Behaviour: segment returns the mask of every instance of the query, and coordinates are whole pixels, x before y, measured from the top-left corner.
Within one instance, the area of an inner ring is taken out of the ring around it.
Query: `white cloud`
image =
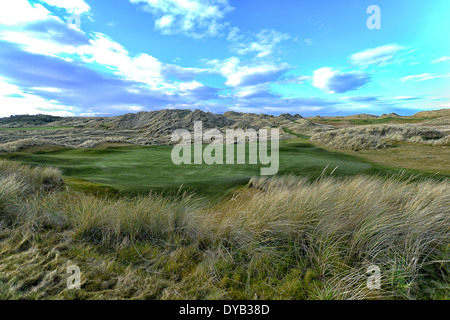
[[[153,57],[147,54],[140,54],[132,58],[128,51],[121,45],[113,40],[105,34],[98,33],[94,33],[93,37],[90,41],[91,45],[83,47],[82,56],[83,60],[87,62],[96,63],[108,68],[115,74],[120,76],[128,80],[132,80],[147,84],[151,87],[155,88],[167,86],[163,81],[163,76],[161,75],[162,65],[160,61]]]
[[[66,22],[54,15],[40,4],[31,4],[25,0],[9,1],[0,1],[0,24],[8,25],[0,29],[0,39],[20,45],[24,51],[52,56],[56,56],[61,53],[68,54],[76,54],[80,46],[88,43],[84,33],[78,29],[67,28]],[[5,6],[6,2],[9,5]]]
[[[187,92],[193,91],[200,88],[204,87],[202,84],[196,81],[191,81],[193,82],[189,82],[181,83],[180,86],[180,91],[184,94],[189,93]]]
[[[156,24],[159,29],[161,29],[169,27],[173,22],[174,18],[170,15],[165,15],[160,19],[156,21]]]
[[[324,90],[328,91],[328,82],[330,78],[334,76],[335,72],[330,68],[325,67],[319,69],[314,72],[313,81],[313,85],[318,88]]]
[[[70,116],[75,114],[73,112],[75,108],[70,106],[63,106],[54,101],[49,101],[41,97],[24,92],[18,87],[8,83],[0,78],[0,103],[3,107],[0,110],[0,117],[6,117],[12,114],[16,115],[25,114],[36,114],[43,113],[58,116]]]
[[[446,74],[439,75],[435,74],[427,73],[423,73],[423,74],[407,76],[402,78],[401,80],[402,82],[409,81],[421,82],[424,81],[431,80],[439,78],[446,78],[450,77],[450,73]]]
[[[194,94],[200,99],[210,97],[214,94],[213,89],[205,86],[201,83],[194,80],[186,81],[187,79],[192,78],[197,74],[207,72],[208,70],[193,68],[184,68],[179,66],[164,64],[154,57],[144,53],[132,56],[129,53],[123,46],[107,36],[100,33],[95,33],[92,40],[90,40],[91,46],[83,47],[82,59],[86,62],[91,63],[95,63],[107,68],[114,74],[126,80],[138,82],[145,86],[164,94],[172,96],[176,94],[187,96]],[[180,81],[168,80],[171,76],[176,76]],[[138,93],[137,88],[132,88],[133,93]]]
[[[446,61],[450,62],[450,56],[445,56],[443,57],[434,59],[432,62],[434,64],[440,63],[443,62],[448,62]]]
[[[32,87],[31,89],[33,90],[45,92],[54,93],[60,93],[63,91],[59,88],[45,87]]]
[[[221,23],[227,13],[234,9],[229,5],[228,0],[135,0],[128,0],[133,4],[142,5],[143,10],[152,13],[155,17],[155,27],[160,30],[164,34],[173,34],[184,33],[190,36],[198,38],[207,37],[212,37],[217,36],[226,25],[226,23]]]
[[[90,10],[90,6],[82,0],[40,0],[40,1],[48,4],[48,5],[66,9],[68,13],[80,13],[89,12]]]
[[[306,39],[304,39],[304,43],[309,47],[314,45],[314,43],[312,39],[308,38]]]
[[[233,27],[229,32],[227,38],[228,41],[236,42],[240,41],[244,38],[240,33],[240,29],[237,27]]]
[[[21,94],[21,92],[18,87],[9,83],[8,83],[1,78],[0,79],[0,96],[5,96],[15,94]]]
[[[117,26],[118,22],[114,20],[112,21],[111,21],[107,23],[106,22],[106,26],[110,27],[114,27]]]
[[[383,66],[391,63],[398,52],[407,48],[399,45],[394,44],[390,44],[370,49],[351,55],[351,59],[352,63],[359,66],[378,65]]]
[[[10,26],[42,20],[47,19],[50,13],[46,8],[39,4],[32,5],[26,0],[20,0],[8,1],[2,0],[4,1],[0,1],[0,25],[6,25]]]
[[[398,96],[393,98],[395,99],[393,100],[412,100],[417,99],[416,97],[408,96]]]
[[[130,106],[129,109],[131,111],[141,111],[145,109],[143,106]]]
[[[325,67],[315,70],[313,77],[313,85],[318,88],[326,92],[331,93],[344,93],[350,91],[356,90],[358,89],[371,80],[368,75],[364,73],[356,72],[345,72],[335,71],[331,68]]]
[[[246,86],[251,86],[269,82],[275,80],[291,67],[286,63],[278,65],[270,63],[262,63],[258,64],[241,66],[240,58],[232,57],[223,61],[213,60],[209,62],[217,72],[227,78],[226,85],[233,87]]]
[[[313,79],[313,77],[312,76],[296,75],[290,75],[288,76],[284,76],[281,80],[276,83],[279,84],[302,84],[309,80]]]
[[[19,32],[15,31],[7,31],[1,32],[0,30],[0,39],[6,41],[15,43],[21,45],[25,51],[32,53],[47,55],[52,56],[57,56],[57,54],[65,53],[68,54],[75,54],[79,51],[80,47],[72,44],[67,44],[61,43],[52,39],[52,34],[40,34],[38,38],[34,32],[27,32],[23,31]]]
[[[267,98],[270,97],[274,97],[274,95],[270,93],[267,87],[268,86],[264,84],[260,85],[248,86],[241,89],[237,91],[234,95],[234,97],[242,99]]]
[[[232,49],[235,52],[240,55],[245,55],[251,53],[256,53],[258,58],[266,57],[274,53],[276,46],[282,42],[290,39],[290,36],[287,34],[279,32],[275,30],[264,29],[257,34],[253,37],[247,37],[238,35],[239,30],[235,28],[229,33],[228,40],[236,42]]]

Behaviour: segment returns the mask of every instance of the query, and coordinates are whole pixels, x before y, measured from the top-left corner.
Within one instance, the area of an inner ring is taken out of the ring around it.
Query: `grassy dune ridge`
[[[404,173],[388,179],[375,176],[336,177],[323,175],[314,181],[291,175],[269,178],[253,178],[247,187],[235,191],[233,195],[220,203],[212,204],[199,197],[184,193],[168,197],[155,194],[133,197],[112,197],[89,195],[62,185],[59,170],[38,167],[34,168],[6,161],[0,162],[0,298],[133,299],[364,299],[406,299],[423,298],[448,299],[450,274],[449,259],[450,219],[448,208],[450,201],[450,185],[448,180],[441,181],[409,179]],[[66,268],[74,263],[82,269],[82,290],[66,290]],[[374,264],[380,267],[382,274],[382,289],[373,291],[366,287],[367,267]]]
[[[422,128],[417,126],[399,125],[369,125],[365,126],[350,127],[319,133],[311,137],[311,141],[331,146],[338,149],[347,150],[359,150],[380,149],[390,147],[390,143],[403,142],[427,144],[438,146],[450,146],[450,139],[445,133],[439,130],[431,128]]]

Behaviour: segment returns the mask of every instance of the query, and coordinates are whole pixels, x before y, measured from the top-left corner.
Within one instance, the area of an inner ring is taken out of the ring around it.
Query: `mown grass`
[[[292,135],[298,137],[296,138],[301,139],[305,141],[309,141],[310,137],[311,136],[302,135],[294,132],[286,127],[284,127],[282,128],[285,133],[288,133]]]
[[[450,201],[450,182],[424,179],[416,181],[405,174],[390,178],[362,175],[347,178],[323,175],[314,181],[291,175],[269,178],[253,178],[247,187],[238,191],[229,199],[212,206],[200,198],[184,193],[172,198],[154,194],[129,198],[98,196],[75,191],[57,184],[51,189],[41,187],[42,181],[58,181],[57,171],[1,162],[0,177],[12,183],[0,185],[0,299],[55,299],[311,299],[450,299],[450,279],[449,256],[450,220],[448,205]],[[82,270],[82,286],[80,290],[66,289],[67,267],[75,264]],[[381,290],[368,290],[366,268],[371,265],[378,265],[382,271]],[[22,176],[31,176],[25,184]]]
[[[8,155],[9,158],[35,165],[50,165],[61,169],[66,177],[80,179],[110,187],[125,193],[147,193],[151,190],[168,194],[177,192],[182,185],[182,190],[194,192],[214,200],[218,200],[226,194],[230,189],[247,184],[252,177],[260,174],[261,165],[174,165],[171,159],[172,147],[168,146],[128,146],[124,147],[113,147],[101,149],[63,149],[47,152],[38,152],[31,154]],[[352,175],[363,172],[373,172],[381,169],[369,163],[362,161],[355,157],[340,154],[317,148],[308,143],[281,143],[280,148],[280,174],[291,173],[317,178],[328,165],[329,171],[337,167],[336,175]]]
[[[62,170],[68,184],[79,190],[96,194],[102,193],[131,195],[146,194],[151,191],[161,194],[170,195],[180,192],[192,192],[211,201],[219,201],[232,190],[246,185],[252,177],[260,175],[261,165],[181,165],[177,166],[172,163],[171,154],[172,147],[168,146],[126,146],[118,147],[110,146],[105,148],[77,149],[62,148],[30,153],[19,153],[2,155],[6,158],[37,166],[42,165],[55,167]],[[370,175],[379,174],[390,176],[399,171],[383,164],[375,164],[364,159],[359,154],[344,154],[312,145],[307,139],[301,138],[291,139],[280,142],[280,166],[278,174],[293,174],[307,177],[312,181],[324,173],[332,172],[336,176],[351,176],[363,173]],[[411,173],[419,175],[441,179],[448,177],[447,172],[424,172],[411,169]]]

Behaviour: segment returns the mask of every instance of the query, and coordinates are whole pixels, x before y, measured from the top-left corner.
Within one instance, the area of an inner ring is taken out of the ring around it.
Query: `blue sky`
[[[165,109],[194,109],[222,113],[230,110],[278,115],[286,112],[305,116],[368,113],[379,115],[392,112],[408,115],[424,110],[450,108],[450,44],[448,40],[450,1],[396,0],[315,0],[85,0],[11,0],[0,2],[0,116],[41,113],[59,115],[110,116],[133,112]],[[370,15],[366,8],[376,4],[381,10],[381,29],[370,30],[366,23]],[[81,22],[79,30],[74,23],[68,27],[67,20],[74,14],[79,14]]]

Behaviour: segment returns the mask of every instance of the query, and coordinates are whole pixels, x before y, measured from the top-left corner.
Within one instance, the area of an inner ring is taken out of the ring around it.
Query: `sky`
[[[446,0],[340,0],[34,0],[0,0],[0,117],[22,114],[49,114],[63,116],[109,116],[164,109],[198,109],[215,113],[230,111],[272,114],[290,113],[305,116],[333,116],[366,113],[378,115],[394,112],[403,115],[411,115],[419,111],[450,108],[450,1]],[[368,9],[373,4],[380,9],[379,15]],[[368,28],[376,23],[378,28]]]

